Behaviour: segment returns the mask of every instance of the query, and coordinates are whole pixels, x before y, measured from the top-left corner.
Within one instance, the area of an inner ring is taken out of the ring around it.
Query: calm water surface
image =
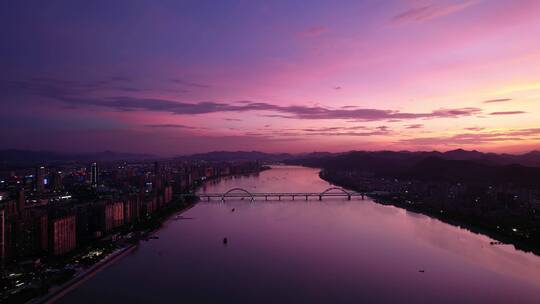
[[[142,242],[136,251],[95,276],[62,299],[62,303],[334,303],[540,303],[540,257],[514,250],[512,245],[490,246],[491,239],[402,209],[377,204],[369,200],[325,199],[321,201],[274,201],[270,202],[228,201],[224,204],[202,202],[182,214],[181,219],[173,218],[158,232],[159,239]],[[315,192],[324,190],[331,185],[318,178],[318,170],[298,167],[276,167],[259,175],[226,179],[208,185],[200,191],[223,192],[234,187],[241,187],[254,192]],[[227,246],[223,244],[224,236],[228,238]]]

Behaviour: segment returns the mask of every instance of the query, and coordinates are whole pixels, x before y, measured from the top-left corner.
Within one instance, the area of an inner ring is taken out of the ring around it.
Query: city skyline
[[[453,150],[459,148],[492,152],[524,153],[540,147],[540,129],[538,125],[540,86],[540,3],[533,1],[489,1],[473,0],[439,1],[351,1],[337,6],[328,0],[315,3],[248,1],[222,3],[180,2],[129,2],[125,1],[81,3],[62,1],[51,3],[34,3],[5,2],[0,5],[0,22],[3,42],[0,48],[0,118],[5,130],[0,137],[3,148],[76,152],[94,152],[108,150],[169,156],[217,150],[238,150],[299,153],[316,151],[383,150]]]

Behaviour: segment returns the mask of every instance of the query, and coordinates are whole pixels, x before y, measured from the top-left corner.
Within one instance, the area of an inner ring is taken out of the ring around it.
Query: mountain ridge
[[[388,150],[374,151],[353,151],[333,153],[329,152],[315,152],[294,154],[290,153],[270,153],[258,151],[216,151],[178,156],[171,158],[177,160],[206,161],[236,161],[241,160],[279,162],[292,162],[300,160],[311,160],[315,162],[320,159],[340,157],[353,158],[362,156],[393,161],[402,160],[415,161],[429,157],[436,157],[449,160],[470,160],[491,165],[505,165],[516,164],[527,166],[540,167],[540,150],[534,150],[521,154],[496,153],[473,150],[456,149],[444,152],[434,151],[392,151]],[[115,152],[107,150],[102,152],[84,153],[73,153],[42,150],[6,149],[0,151],[0,163],[6,164],[15,163],[32,163],[58,161],[72,161],[76,160],[87,161],[141,160],[146,159],[157,159],[162,158],[151,154]]]

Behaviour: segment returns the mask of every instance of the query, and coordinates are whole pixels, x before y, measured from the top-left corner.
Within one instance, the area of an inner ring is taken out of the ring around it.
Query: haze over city
[[[108,150],[169,156],[216,150],[253,150],[295,153],[317,151],[382,150],[451,150],[459,148],[498,152],[524,153],[538,148],[540,141],[538,118],[540,114],[540,2],[531,0],[507,1],[456,0],[452,1],[391,1],[302,1],[92,1],[88,2],[70,1],[38,2],[4,1],[0,4],[0,119],[3,130],[0,139],[3,148],[76,152],[92,152]]]

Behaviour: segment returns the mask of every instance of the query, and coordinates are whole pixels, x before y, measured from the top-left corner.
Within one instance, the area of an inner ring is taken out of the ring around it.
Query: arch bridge
[[[209,201],[213,199],[218,199],[223,202],[228,198],[242,199],[240,200],[248,199],[252,202],[258,199],[264,198],[265,201],[274,199],[280,200],[283,198],[289,198],[293,200],[298,198],[308,200],[311,198],[316,198],[321,201],[325,197],[332,197],[336,198],[343,197],[350,200],[354,197],[359,197],[364,200],[366,193],[353,192],[337,187],[331,187],[321,192],[251,192],[242,188],[232,188],[223,193],[200,193],[196,195],[201,199],[205,199]]]

